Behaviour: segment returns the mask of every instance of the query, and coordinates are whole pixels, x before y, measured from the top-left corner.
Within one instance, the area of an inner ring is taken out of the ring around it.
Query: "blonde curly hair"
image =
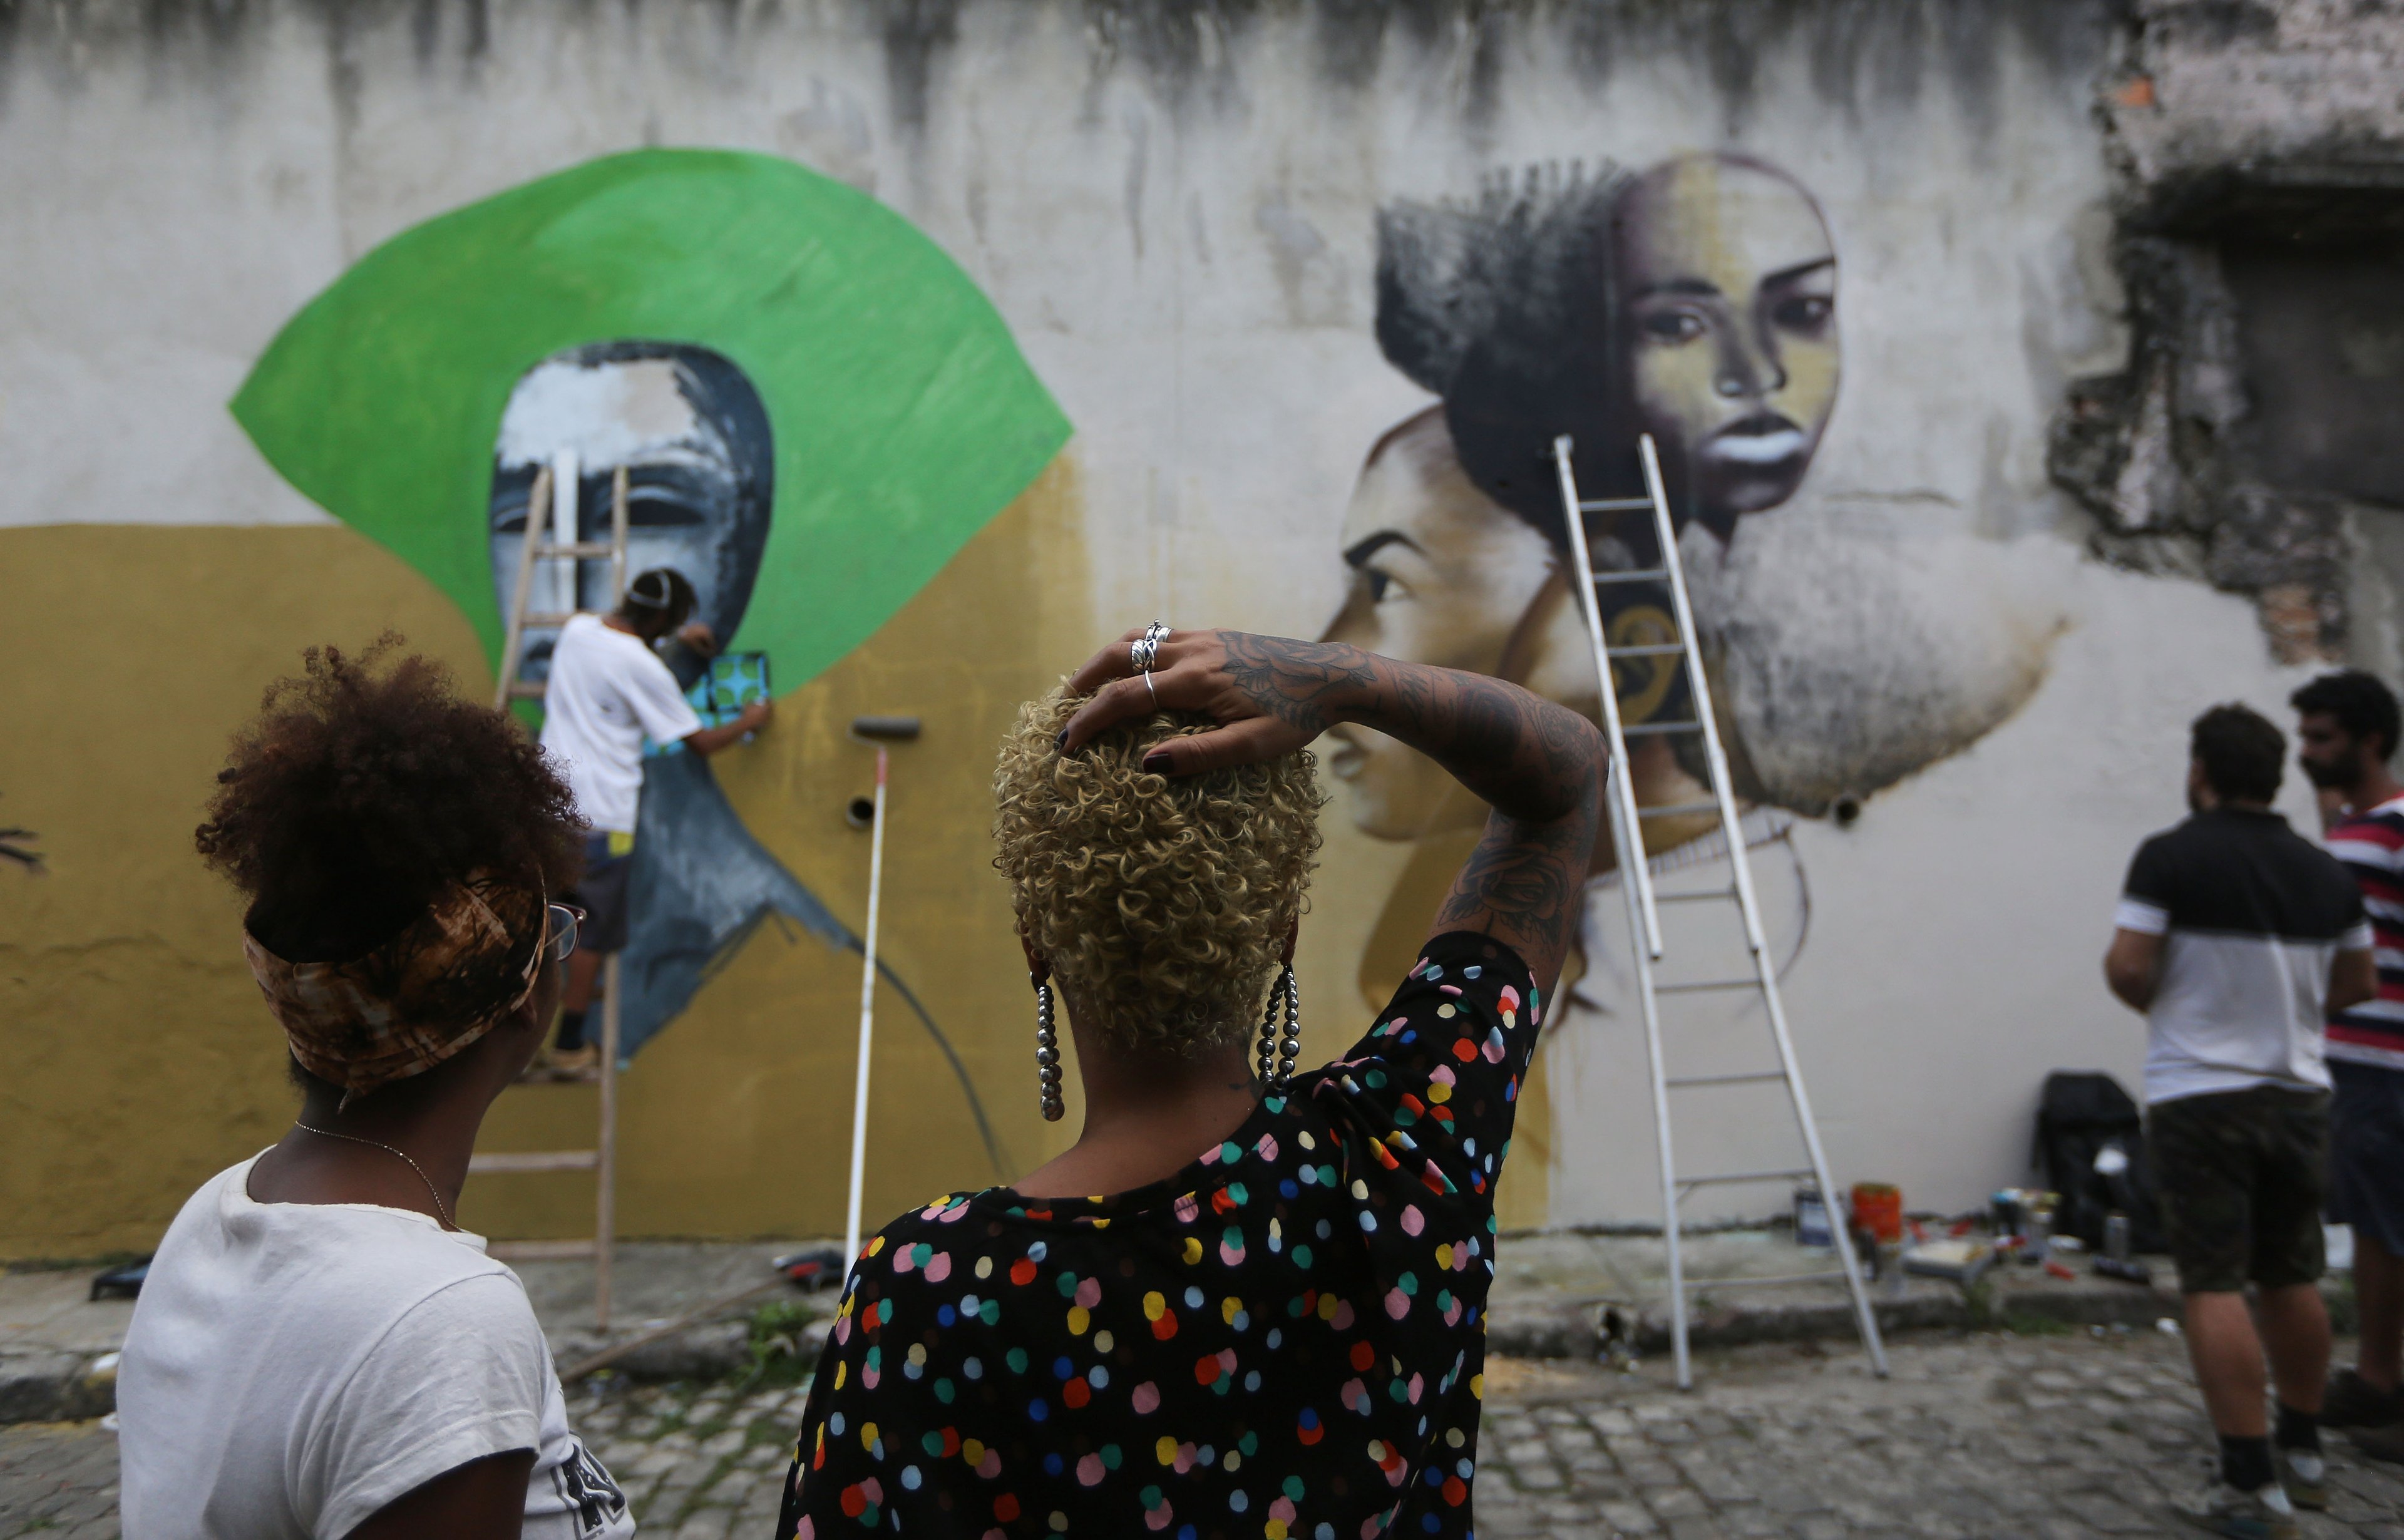
[[[1303,897],[1320,843],[1315,758],[1306,749],[1265,763],[1172,778],[1140,769],[1143,754],[1165,739],[1209,731],[1216,723],[1197,713],[1164,711],[1119,724],[1069,755],[1055,749],[1055,737],[1083,702],[1062,686],[1024,705],[1002,744],[996,777],[995,865],[1007,878],[1022,929],[1076,1000],[1103,1015],[1098,1026],[1119,1046],[1191,1055],[1248,1037]]]

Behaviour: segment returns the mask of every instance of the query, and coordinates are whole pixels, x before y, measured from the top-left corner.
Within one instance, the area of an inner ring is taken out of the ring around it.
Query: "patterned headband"
[[[373,951],[350,961],[287,963],[245,931],[245,956],[298,1061],[309,1073],[345,1089],[345,1099],[432,1069],[471,1045],[525,1001],[535,986],[542,955],[545,895],[496,881],[480,873],[452,886],[411,926]]]

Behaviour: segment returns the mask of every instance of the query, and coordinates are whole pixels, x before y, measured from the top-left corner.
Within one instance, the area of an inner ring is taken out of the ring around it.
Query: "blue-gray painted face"
[[[615,470],[628,471],[628,576],[653,567],[674,567],[692,581],[698,596],[693,615],[725,642],[740,624],[755,581],[773,500],[772,444],[764,410],[741,371],[715,353],[676,344],[617,342],[548,358],[522,378],[505,413],[496,456],[489,521],[491,563],[496,601],[506,615],[518,576],[527,504],[540,465],[560,465],[563,452],[574,455],[576,539],[605,543],[610,537]],[[528,600],[530,611],[607,610],[612,603],[608,561],[541,563]],[[555,632],[529,631],[521,678],[544,677]],[[555,497],[552,517],[564,523],[568,498]]]

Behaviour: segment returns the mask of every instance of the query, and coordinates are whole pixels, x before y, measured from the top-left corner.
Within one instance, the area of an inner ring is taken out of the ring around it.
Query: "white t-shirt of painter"
[[[339,1540],[382,1508],[443,1473],[483,1457],[535,1449],[523,1532],[527,1540],[620,1540],[636,1531],[622,1493],[569,1427],[560,1382],[530,1303],[515,1273],[485,1254],[482,1237],[440,1228],[429,1216],[379,1206],[257,1203],[246,1192],[249,1160],[207,1182],[183,1207],[153,1259],[124,1344],[118,1385],[123,1533],[142,1540]]]
[[[580,815],[594,831],[629,833],[635,831],[642,776],[641,756],[644,737],[664,744],[678,741],[704,727],[665,663],[640,638],[606,625],[599,617],[580,614],[566,622],[552,653],[541,746],[562,762]]]

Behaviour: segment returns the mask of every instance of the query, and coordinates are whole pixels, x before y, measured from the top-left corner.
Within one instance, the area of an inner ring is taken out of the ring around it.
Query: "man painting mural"
[[[2274,725],[2234,704],[2207,710],[2192,726],[2187,795],[2194,816],[2142,845],[2131,866],[2104,970],[2113,994],[2147,1016],[2146,1141],[2185,1304],[2186,1332],[2199,1386],[2221,1444],[2217,1477],[2179,1506],[2207,1529],[2250,1540],[2293,1540],[2296,1507],[2327,1505],[2318,1429],[2330,1333],[2320,1293],[2330,1074],[2324,1057],[2323,1020],[2373,997],[2372,935],[2352,877],[2331,857],[2292,832],[2271,805],[2282,777],[2285,741]],[[2279,1411],[2274,1431],[2264,1411],[2266,1349]],[[2250,1282],[2261,1328],[2247,1308]]]
[[[531,493],[539,468],[554,469],[555,539],[607,543],[618,472],[627,476],[627,567],[636,573],[621,600],[608,594],[608,562],[544,563],[535,573],[530,607],[541,612],[584,611],[558,633],[530,632],[519,677],[545,680],[543,746],[562,761],[589,832],[584,874],[573,901],[588,910],[586,951],[570,961],[551,1068],[573,1075],[595,1067],[599,1052],[584,1036],[600,957],[627,949],[635,895],[636,828],[646,741],[706,757],[764,726],[769,705],[756,701],[737,722],[705,727],[682,694],[708,658],[743,623],[774,507],[772,437],[756,392],[732,362],[703,348],[622,341],[572,350],[531,369],[513,390],[497,436],[491,503],[491,565],[496,599],[505,603],[515,591]],[[687,931],[673,896],[645,883],[649,922],[635,974],[647,983],[670,934]],[[776,888],[793,881],[756,842],[708,840],[706,857],[723,866],[755,870],[761,885]],[[663,781],[656,797],[676,804],[699,788],[686,780]],[[653,807],[653,825],[676,824],[677,806]]]
[[[615,470],[628,472],[631,572],[673,568],[713,640],[769,654],[784,691],[806,683],[869,637],[1053,460],[1070,429],[985,296],[942,250],[889,208],[787,160],[734,151],[655,148],[575,164],[405,230],[361,258],[284,326],[231,405],[265,457],[300,492],[406,562],[454,603],[488,655],[498,656],[537,467],[577,465],[557,485],[562,523],[591,540],[607,529]],[[696,753],[647,757],[633,855],[623,1053],[666,1024],[767,916],[781,913],[836,947],[859,941],[756,840]],[[606,563],[575,567],[572,591],[534,592],[535,609],[608,609]],[[998,1150],[965,1071],[923,1010],[917,1016],[952,1061],[990,1152]],[[535,634],[521,679],[552,670],[559,643]],[[702,660],[689,651],[665,659],[689,685]]]

